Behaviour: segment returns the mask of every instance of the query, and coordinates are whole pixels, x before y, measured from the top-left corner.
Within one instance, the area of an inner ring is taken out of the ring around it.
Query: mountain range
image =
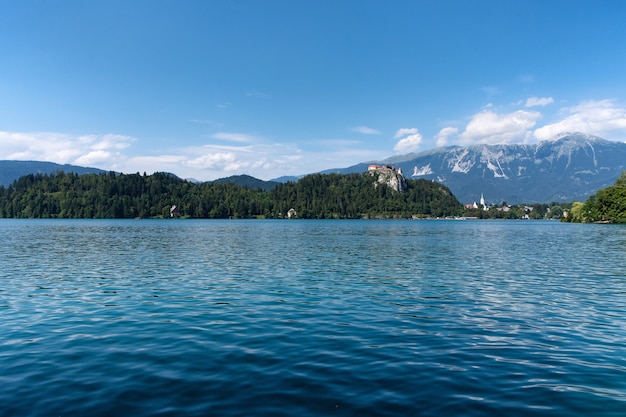
[[[108,172],[108,171],[96,168],[87,167],[65,164],[59,164],[50,162],[34,161],[4,160],[0,160],[0,186],[6,187],[10,185],[17,179],[25,175],[32,174],[49,174],[61,171],[68,173],[75,173],[80,175],[84,174],[93,173],[99,174]]]
[[[598,190],[612,185],[626,167],[626,143],[611,141],[583,133],[564,133],[550,140],[532,144],[450,146],[355,165],[345,168],[327,170],[320,173],[338,173],[343,174],[365,172],[370,164],[390,165],[401,169],[406,178],[431,180],[445,184],[462,203],[479,202],[482,195],[488,204],[512,204],[584,201]],[[33,161],[0,161],[0,185],[5,187],[21,176],[33,173],[51,173],[59,170],[79,174],[108,172],[100,169]],[[280,182],[297,181],[300,177],[281,177],[267,182],[244,174],[215,180],[217,182],[230,182],[249,187],[271,190]]]
[[[329,170],[324,172],[349,173],[366,171],[370,163],[389,165],[402,169],[405,178],[421,178],[439,182],[447,186],[462,203],[478,202],[483,194],[487,204],[500,204],[504,202],[510,204],[584,201],[599,189],[612,185],[626,167],[626,143],[611,141],[578,132],[560,134],[554,139],[531,144],[452,146],[438,148],[418,153],[392,157],[384,160],[358,164],[347,168]]]

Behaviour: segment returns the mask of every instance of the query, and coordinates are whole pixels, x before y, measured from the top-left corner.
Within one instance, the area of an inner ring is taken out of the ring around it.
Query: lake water
[[[626,416],[626,226],[565,224],[547,221],[343,221],[27,220],[1,220],[0,229],[0,416],[327,416]]]

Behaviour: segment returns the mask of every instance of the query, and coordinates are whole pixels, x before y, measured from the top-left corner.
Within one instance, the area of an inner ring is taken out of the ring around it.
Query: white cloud
[[[51,132],[0,132],[0,158],[7,159],[49,161],[63,164],[67,163],[74,164],[91,164],[96,162],[112,165],[124,157],[117,151],[128,148],[135,139],[128,136],[108,134],[104,135],[84,135],[80,136]]]
[[[90,166],[96,164],[111,161],[112,153],[107,151],[101,150],[95,150],[88,153],[77,158],[73,162],[74,164]]]
[[[130,162],[137,162],[143,164],[165,165],[170,164],[178,164],[184,162],[187,158],[182,155],[159,155],[157,156],[138,156],[132,157],[127,160]],[[159,169],[154,171],[160,171]]]
[[[134,140],[134,138],[122,135],[107,134],[98,139],[92,148],[102,150],[111,149],[120,150],[128,148]]]
[[[251,135],[241,133],[225,132],[219,132],[212,135],[211,138],[227,141],[241,143],[251,143],[259,141],[259,138]]]
[[[398,130],[397,130],[394,136],[396,139],[403,137],[403,136],[416,134],[418,133],[418,129],[416,128],[402,128]]]
[[[537,98],[539,97],[531,97],[526,100],[525,107],[545,106],[550,104],[554,102],[554,99],[551,97]]]
[[[208,180],[235,174],[248,174],[265,180],[286,175],[298,175],[380,159],[386,157],[380,143],[358,141],[353,138],[319,138],[297,144],[272,142],[266,138],[238,132],[218,132],[212,135],[205,145],[164,149],[150,148],[142,154],[136,154],[140,139],[118,134],[71,134],[52,132],[14,132],[0,131],[0,159],[36,160],[90,166],[127,173],[165,171],[187,178]],[[499,113],[496,106],[490,106],[473,115],[465,127],[455,128],[459,121],[451,121],[434,136],[437,146],[444,146],[452,142],[468,145],[478,143],[518,143],[538,139],[548,139],[564,131],[579,131],[607,138],[612,134],[623,141],[626,134],[626,108],[613,100],[593,100],[562,109],[558,119],[544,126],[538,125],[542,113],[526,108],[507,113]],[[416,127],[403,127],[394,133],[394,153],[407,153],[419,151],[424,138]],[[537,106],[550,104],[552,97],[531,97],[517,105]],[[380,134],[377,130],[367,126],[357,126],[350,129],[361,134]],[[169,146],[177,146],[170,141]]]
[[[442,129],[435,135],[436,142],[436,146],[439,147],[445,146],[448,144],[448,140],[450,136],[456,135],[458,132],[458,128],[452,127],[446,127]]]
[[[520,110],[506,114],[498,114],[492,111],[485,110],[474,115],[466,127],[464,132],[460,136],[460,142],[464,145],[469,145],[478,143],[493,144],[503,144],[528,141],[530,134],[530,130],[541,116],[539,112]]]
[[[0,132],[0,159],[37,160],[90,166],[127,173],[144,172],[151,174],[156,171],[171,172],[183,178],[194,178],[200,180],[209,180],[235,174],[248,174],[261,179],[270,179],[288,175],[300,175],[327,169],[349,166],[361,162],[382,158],[380,151],[363,147],[361,143],[353,140],[313,140],[310,150],[304,151],[297,145],[285,143],[272,143],[267,140],[246,134],[221,132],[216,136],[232,143],[175,148],[164,150],[150,150],[148,154],[137,155],[134,146],[141,140],[121,135],[74,135],[51,132]],[[318,148],[320,143],[326,144],[323,148]]]
[[[222,169],[233,164],[238,165],[242,165],[242,162],[237,162],[237,156],[232,152],[218,152],[216,153],[208,153],[186,161],[185,162],[186,165],[196,168],[207,169]]]
[[[407,153],[414,152],[418,150],[420,145],[422,141],[422,135],[419,133],[407,136],[396,143],[394,150],[398,152]]]
[[[270,167],[271,165],[271,163],[266,159],[268,158],[262,158],[252,164],[251,168],[253,169],[257,169],[261,168],[266,169]]]
[[[593,100],[583,102],[579,105],[562,109],[562,112],[565,116],[562,120],[546,125],[535,130],[533,135],[540,140],[548,140],[563,132],[572,132],[576,131],[607,138],[616,133],[620,133],[623,138],[626,134],[626,109],[618,105],[612,100]]]
[[[263,179],[269,179],[284,175],[294,175],[304,173],[300,161],[302,151],[295,147],[277,143],[262,143],[264,144],[238,145],[208,145],[178,149],[185,159],[176,163],[172,170],[182,176],[202,179],[222,177],[226,175],[241,174],[247,174]]]
[[[393,137],[397,139],[397,138],[404,137],[398,141],[394,147],[394,150],[398,152],[405,153],[414,152],[418,150],[420,145],[422,141],[422,136],[419,132],[417,128],[401,128],[395,133],[397,134]]]
[[[359,133],[371,135],[376,135],[381,133],[381,132],[375,129],[365,126],[358,126],[350,129],[352,131]]]

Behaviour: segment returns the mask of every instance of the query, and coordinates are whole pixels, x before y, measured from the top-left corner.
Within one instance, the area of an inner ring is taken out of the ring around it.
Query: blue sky
[[[189,179],[208,180],[245,173],[266,180],[285,175],[300,175],[447,145],[486,143],[531,143],[552,138],[562,131],[580,131],[616,141],[626,141],[626,1],[497,0],[381,1],[286,1],[38,0],[0,0],[0,159],[43,160],[109,169],[129,173],[167,171]]]

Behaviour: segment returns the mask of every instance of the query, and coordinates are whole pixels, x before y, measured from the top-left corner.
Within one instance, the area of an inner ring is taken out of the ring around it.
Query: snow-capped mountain
[[[415,154],[394,157],[378,162],[402,168],[405,177],[435,180],[447,186],[463,204],[478,201],[483,193],[488,204],[499,204],[504,201],[510,204],[561,201],[584,201],[599,189],[611,185],[626,167],[626,143],[610,141],[582,133],[564,133],[552,140],[526,145],[483,145],[443,147]],[[333,170],[333,172],[360,172],[367,164],[359,164],[344,170]]]

